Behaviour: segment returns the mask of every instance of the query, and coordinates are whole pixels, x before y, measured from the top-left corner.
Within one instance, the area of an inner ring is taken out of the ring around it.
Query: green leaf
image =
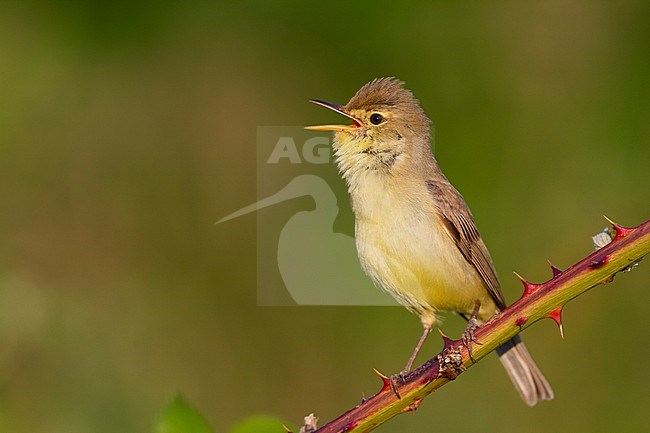
[[[156,427],[155,433],[213,433],[212,429],[200,413],[186,402],[182,396],[177,395],[174,399],[164,411]]]
[[[254,415],[246,418],[239,422],[230,429],[228,433],[284,433],[285,431],[282,421],[273,417],[261,415]]]

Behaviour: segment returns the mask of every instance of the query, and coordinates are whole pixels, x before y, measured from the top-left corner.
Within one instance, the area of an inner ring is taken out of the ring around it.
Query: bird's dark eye
[[[373,113],[370,117],[370,119],[371,123],[375,125],[379,125],[384,119],[382,115],[378,113]]]

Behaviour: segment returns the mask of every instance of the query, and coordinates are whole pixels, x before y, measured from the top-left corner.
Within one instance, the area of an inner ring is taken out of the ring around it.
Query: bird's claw
[[[401,396],[398,390],[398,386],[406,384],[405,376],[409,372],[404,370],[396,374],[391,375],[389,379],[390,379],[390,385],[391,389],[398,399],[401,399]]]
[[[477,340],[475,336],[475,331],[478,326],[478,320],[477,318],[480,307],[480,302],[476,300],[476,304],[471,317],[468,321],[466,328],[462,335],[461,339],[467,350],[470,358],[473,362],[477,362],[476,361],[473,356],[472,344],[476,344],[481,345],[482,343]]]

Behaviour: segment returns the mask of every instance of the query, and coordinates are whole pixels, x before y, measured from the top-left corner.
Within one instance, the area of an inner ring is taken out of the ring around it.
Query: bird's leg
[[[415,359],[426,339],[431,331],[431,326],[425,326],[423,333],[420,338],[413,352],[409,358],[404,368],[400,373],[400,376],[404,376],[406,374],[410,371]]]
[[[472,345],[473,343],[481,345],[482,343],[475,339],[474,332],[478,325],[478,321],[477,317],[480,309],[480,301],[476,300],[475,306],[471,317],[468,321],[467,325],[463,333],[461,338],[463,343],[467,348],[470,359],[475,362],[472,351]]]
[[[405,383],[404,376],[410,371],[413,364],[421,348],[432,329],[432,325],[425,325],[423,333],[420,338],[412,353],[407,362],[405,367],[401,372],[390,377],[391,384],[391,388],[398,398],[402,398],[401,397],[397,389],[397,380],[403,384]]]

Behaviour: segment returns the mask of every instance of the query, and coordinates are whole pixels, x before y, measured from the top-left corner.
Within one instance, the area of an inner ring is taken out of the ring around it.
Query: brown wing
[[[470,212],[464,200],[458,191],[444,178],[440,180],[427,180],[427,186],[434,199],[439,216],[451,238],[455,241],[456,245],[466,259],[477,271],[498,308],[502,310],[506,308],[506,303],[500,288],[500,284],[490,255],[476,227]]]

